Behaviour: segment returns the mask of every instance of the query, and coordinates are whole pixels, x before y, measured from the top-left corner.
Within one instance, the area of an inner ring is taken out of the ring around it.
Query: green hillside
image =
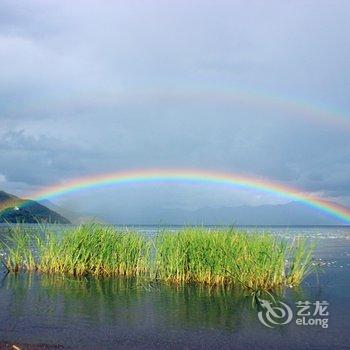
[[[25,200],[0,190],[0,223],[8,222],[13,223],[36,223],[41,222],[64,224],[70,224],[70,221],[61,215],[43,205],[31,200]]]

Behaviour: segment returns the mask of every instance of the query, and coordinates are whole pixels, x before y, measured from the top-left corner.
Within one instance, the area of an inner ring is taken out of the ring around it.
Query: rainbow
[[[161,91],[150,91],[145,95],[148,99],[150,95],[163,95],[182,99],[195,98],[204,98],[208,101],[212,100],[216,100],[220,102],[238,103],[265,108],[277,108],[282,111],[287,111],[289,115],[300,120],[307,120],[311,122],[328,124],[331,128],[335,128],[340,132],[350,132],[350,117],[343,111],[332,108],[293,97],[287,96],[274,92],[264,92],[256,90],[230,87],[230,88],[217,89],[201,87],[177,90],[175,89],[167,92]],[[281,116],[286,117],[284,112]]]
[[[194,169],[140,169],[136,170],[95,175],[76,179],[48,187],[40,191],[33,193],[28,197],[33,200],[38,201],[46,199],[52,199],[63,195],[90,188],[138,183],[144,184],[149,183],[165,182],[174,183],[204,183],[222,185],[251,190],[259,191],[299,202],[341,220],[345,223],[350,223],[350,210],[342,206],[317,197],[309,193],[275,182],[269,181],[265,179],[232,173],[210,172],[210,171]]]
[[[181,87],[181,89],[172,88],[168,90],[164,89],[160,90],[152,89],[138,91],[133,89],[132,93],[127,91],[111,95],[103,95],[106,99],[105,104],[109,107],[114,107],[123,100],[132,101],[142,99],[148,100],[154,97],[174,98],[187,101],[190,98],[204,98],[208,101],[215,100],[221,103],[233,103],[244,104],[261,108],[276,108],[282,111],[281,116],[281,121],[283,122],[287,112],[288,116],[293,119],[306,120],[317,123],[323,123],[343,133],[350,131],[350,118],[346,111],[332,107],[294,97],[294,96],[283,95],[275,91],[263,91],[242,87],[233,87],[213,88],[200,85],[187,88]],[[56,100],[57,104],[52,107],[58,109],[67,103],[66,99]],[[29,107],[37,108],[37,100]],[[71,99],[67,102],[71,104]]]
[[[305,119],[317,123],[326,123],[333,127],[337,127],[337,129],[349,132],[350,130],[350,120],[348,116],[339,111],[314,104],[301,100],[288,98],[284,96],[276,94],[257,92],[252,91],[248,92],[240,91],[232,94],[232,96],[223,94],[221,97],[234,98],[248,104],[252,103],[261,106],[276,107],[281,110],[285,110],[289,113],[293,115],[293,118]]]

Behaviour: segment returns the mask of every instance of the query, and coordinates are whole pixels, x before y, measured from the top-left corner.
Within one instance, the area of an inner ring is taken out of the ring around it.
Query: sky
[[[285,184],[350,207],[350,101],[349,97],[350,85],[350,3],[346,1],[209,1],[205,0],[51,1],[24,1],[2,0],[0,9],[0,188],[23,196],[51,185],[79,177],[140,168],[195,168],[244,174]],[[97,214],[107,209],[111,213],[122,210],[173,208],[194,209],[206,206],[212,207],[284,203],[288,200],[253,191],[236,190],[212,185],[178,184],[131,185],[117,188],[95,189],[56,198],[56,203],[70,209]]]

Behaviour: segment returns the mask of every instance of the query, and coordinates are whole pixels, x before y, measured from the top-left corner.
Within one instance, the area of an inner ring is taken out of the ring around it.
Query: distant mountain
[[[45,199],[46,200],[41,200],[39,203],[53,211],[68,219],[72,224],[77,224],[77,225],[89,222],[96,221],[100,222],[101,220],[99,219],[94,215],[76,212],[76,211],[66,209],[59,206],[55,204],[50,201]]]
[[[39,203],[34,201],[26,201],[25,206],[20,206],[24,200],[0,190],[0,223],[5,221],[14,222],[36,223],[36,221],[66,224],[72,223],[78,224],[94,220],[103,221],[117,224],[136,225],[148,224],[153,225],[182,225],[187,224],[202,225],[335,225],[344,223],[325,213],[296,202],[278,205],[245,206],[231,207],[205,207],[194,210],[188,210],[179,208],[167,209],[158,208],[153,206],[146,207],[124,207],[118,210],[111,206],[104,206],[97,209],[97,216],[84,214],[64,209],[46,200]]]
[[[63,216],[56,212],[37,202],[30,200],[26,200],[7,193],[3,191],[0,191],[0,223],[6,222],[15,223],[32,223],[43,222],[63,224],[70,224],[70,221]]]
[[[112,211],[99,215],[104,219],[110,222],[121,224],[149,224],[156,225],[160,224],[164,225],[168,224],[181,225],[185,224],[224,225],[323,225],[331,225],[344,224],[343,222],[325,213],[296,202],[291,202],[286,204],[276,205],[247,206],[229,207],[220,207],[216,208],[208,207],[204,207],[196,210],[172,209],[160,209],[150,208],[126,209],[122,211]]]

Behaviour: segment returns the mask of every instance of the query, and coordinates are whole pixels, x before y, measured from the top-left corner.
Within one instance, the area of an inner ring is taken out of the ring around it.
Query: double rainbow
[[[102,187],[114,185],[124,185],[136,183],[140,183],[144,184],[149,183],[165,182],[174,183],[202,183],[222,185],[251,190],[255,190],[299,202],[341,220],[345,223],[350,223],[350,210],[342,206],[317,197],[309,193],[274,182],[255,177],[245,176],[233,173],[210,172],[205,170],[191,169],[141,169],[131,171],[103,174],[80,178],[48,187],[38,192],[32,194],[28,197],[37,201],[54,198],[66,194],[91,188]]]

